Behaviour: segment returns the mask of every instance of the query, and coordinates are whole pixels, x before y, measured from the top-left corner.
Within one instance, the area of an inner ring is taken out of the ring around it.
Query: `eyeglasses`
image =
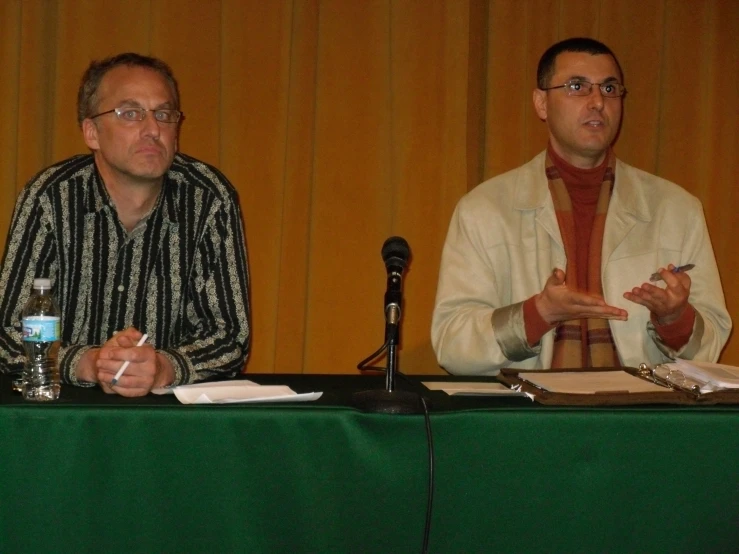
[[[93,119],[111,113],[115,113],[118,119],[128,122],[134,122],[143,121],[146,117],[148,111],[153,112],[155,120],[160,123],[175,123],[179,121],[183,115],[181,111],[173,109],[149,109],[138,107],[121,107],[99,113],[88,118]]]
[[[580,79],[572,79],[561,85],[540,89],[545,91],[555,89],[564,88],[568,96],[587,96],[591,94],[593,86],[598,86],[602,95],[608,98],[615,98],[623,96],[626,92],[626,88],[620,83],[611,81],[600,83],[592,83],[588,81]]]

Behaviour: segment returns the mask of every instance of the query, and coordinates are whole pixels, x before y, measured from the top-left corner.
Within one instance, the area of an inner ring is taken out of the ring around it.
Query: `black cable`
[[[427,504],[422,549],[421,554],[428,554],[428,548],[433,509],[434,483],[434,453],[433,438],[431,426],[430,417],[426,400],[422,395],[418,395],[423,408],[428,448],[428,481]],[[388,344],[386,343],[377,350],[377,351],[360,362],[356,367],[360,370],[372,370],[387,371],[386,367],[365,367],[366,364],[376,358],[387,348]],[[398,375],[408,383],[414,383],[411,379],[400,371],[396,371]]]
[[[434,489],[434,452],[433,439],[429,413],[425,398],[421,394],[420,398],[424,412],[429,457],[428,466],[428,483],[427,506],[422,552],[422,554],[427,554],[430,534]]]
[[[362,370],[380,370],[380,369],[384,370],[387,368],[365,367],[366,364],[375,359],[389,346],[387,342],[382,345],[379,349],[369,356],[363,360],[357,365],[357,369]]]

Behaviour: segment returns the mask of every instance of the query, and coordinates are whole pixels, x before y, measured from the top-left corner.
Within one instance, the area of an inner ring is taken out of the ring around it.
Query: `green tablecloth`
[[[172,397],[129,400],[105,396],[102,392],[65,389],[62,403],[33,407],[5,393],[0,398],[0,552],[117,552],[420,553],[427,505],[428,454],[424,417],[369,414],[356,411],[341,400],[351,388],[360,390],[369,380],[301,376],[299,389],[327,390],[326,398],[316,404],[245,406],[179,406]],[[452,401],[431,392],[435,469],[435,491],[428,551],[439,554],[510,552],[739,553],[739,409],[735,407],[650,407],[603,409],[546,408],[522,400],[477,399]],[[275,378],[289,384],[291,375]]]

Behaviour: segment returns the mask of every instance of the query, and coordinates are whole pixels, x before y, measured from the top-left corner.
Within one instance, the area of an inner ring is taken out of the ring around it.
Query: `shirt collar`
[[[164,220],[174,224],[178,223],[178,214],[175,208],[176,203],[174,197],[178,195],[177,190],[180,186],[173,178],[171,169],[164,176],[162,190],[155,206],[148,215],[146,219],[150,218],[160,210]],[[115,211],[115,208],[96,165],[91,154],[92,162],[90,168],[91,173],[90,178],[89,194],[86,209],[87,213],[96,213],[106,208]]]

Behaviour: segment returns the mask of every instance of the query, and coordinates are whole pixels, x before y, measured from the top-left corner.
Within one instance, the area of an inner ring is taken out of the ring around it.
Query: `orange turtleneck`
[[[584,169],[573,166],[559,156],[549,144],[548,153],[565,184],[571,199],[576,233],[576,252],[578,272],[577,279],[580,290],[586,291],[588,279],[588,256],[590,239],[601,185],[607,167],[608,155],[599,166],[591,169]],[[651,319],[661,339],[672,349],[678,350],[690,339],[696,313],[690,305],[678,320],[668,325],[659,325],[653,315]],[[549,326],[537,311],[534,300],[534,296],[524,302],[524,318],[527,340],[530,345],[536,344],[544,334],[556,326]]]

